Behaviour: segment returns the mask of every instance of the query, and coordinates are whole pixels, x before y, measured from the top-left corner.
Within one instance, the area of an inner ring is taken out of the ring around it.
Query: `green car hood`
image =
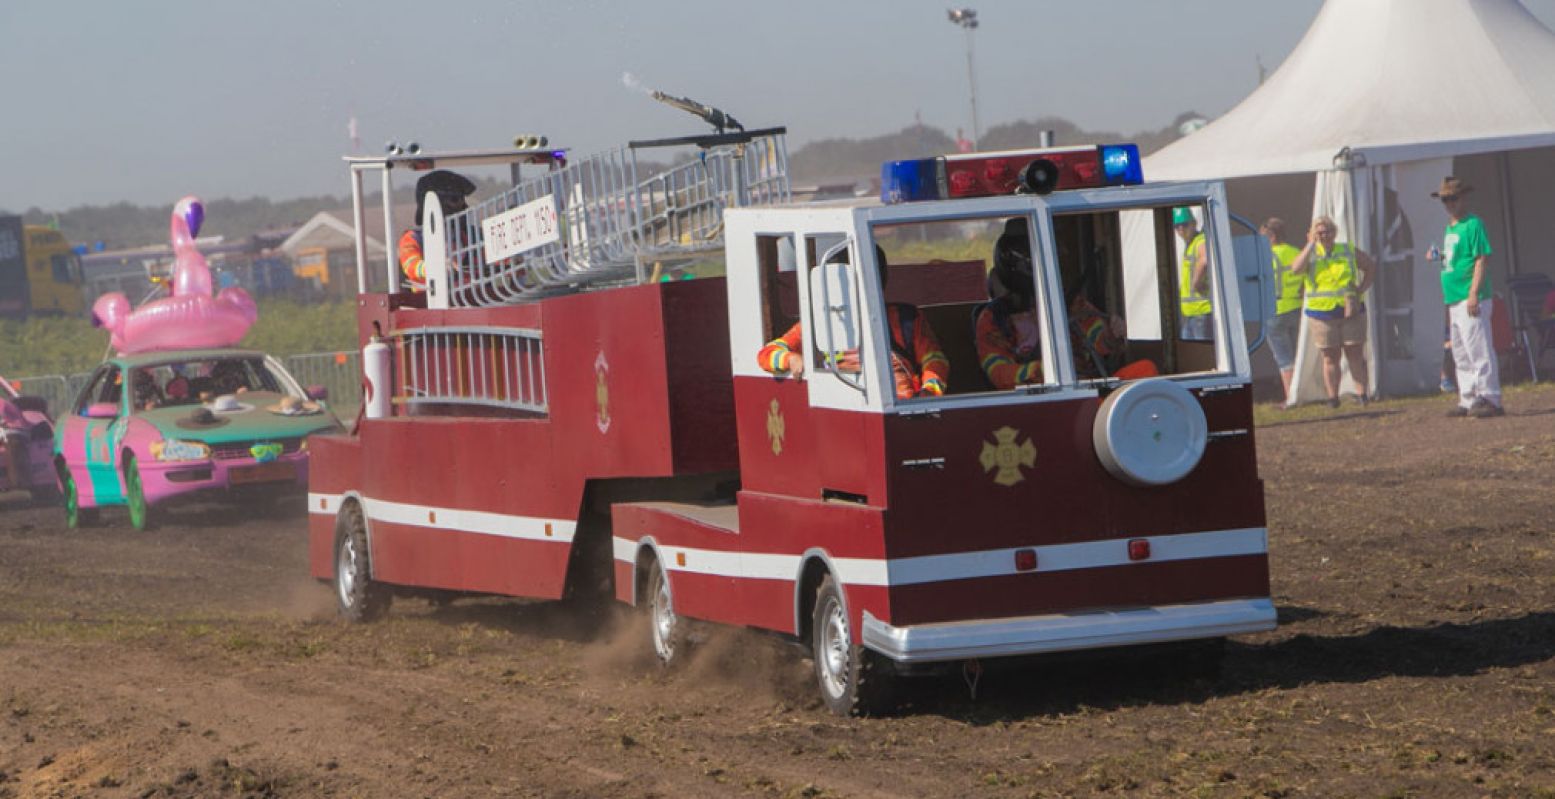
[[[316,414],[287,416],[265,410],[280,401],[283,395],[270,392],[245,392],[239,396],[240,403],[251,407],[243,411],[215,414],[218,419],[226,420],[226,424],[214,427],[184,427],[177,424],[179,420],[187,419],[202,406],[195,404],[138,411],[136,416],[152,424],[160,430],[165,438],[217,444],[241,441],[294,438],[337,427],[341,424],[327,408]]]

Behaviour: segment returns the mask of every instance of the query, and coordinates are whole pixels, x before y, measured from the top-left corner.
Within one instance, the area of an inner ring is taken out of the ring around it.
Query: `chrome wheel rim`
[[[821,670],[821,684],[831,697],[840,697],[845,694],[848,682],[850,643],[847,618],[840,603],[831,602],[825,614],[821,632],[821,651],[817,654]]]
[[[657,581],[657,587],[653,599],[652,618],[654,645],[657,656],[664,662],[670,661],[674,656],[673,635],[677,620],[673,608],[667,581],[661,573]]]
[[[358,566],[358,554],[353,538],[347,534],[342,541],[339,557],[339,565],[337,569],[337,590],[342,607],[349,607],[353,605],[352,597],[356,580],[356,573]]]

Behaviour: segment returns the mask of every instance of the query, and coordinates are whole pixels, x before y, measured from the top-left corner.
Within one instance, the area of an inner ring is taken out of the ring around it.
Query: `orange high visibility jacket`
[[[1040,382],[1043,378],[1040,347],[1027,352],[1018,352],[1012,340],[1013,335],[991,303],[979,312],[975,324],[976,346],[981,368],[994,388],[1002,390],[1010,389],[1017,385]]]
[[[420,291],[424,289],[426,279],[423,252],[422,233],[418,230],[410,229],[405,231],[399,239],[397,248],[399,261],[403,274],[410,283],[413,291]]]

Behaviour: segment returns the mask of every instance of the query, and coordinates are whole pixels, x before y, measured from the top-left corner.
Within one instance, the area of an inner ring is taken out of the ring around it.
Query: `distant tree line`
[[[813,141],[790,152],[791,179],[797,184],[835,183],[840,179],[866,179],[878,176],[881,162],[955,152],[955,140],[947,133],[931,126],[913,125],[894,133],[862,139],[837,138]],[[53,212],[33,207],[22,213],[27,224],[55,224],[73,244],[92,246],[98,241],[111,250],[167,243],[171,205],[141,206],[123,202],[104,206],[83,206]],[[339,211],[350,207],[349,196],[317,196],[277,201],[262,197],[242,199],[207,199],[204,236],[222,235],[231,240],[261,232],[298,227],[321,211]],[[979,144],[981,150],[1002,150],[1037,146],[1041,130],[1053,130],[1059,145],[1125,142],[1137,143],[1146,154],[1178,138],[1178,125],[1197,114],[1185,113],[1164,128],[1127,136],[1111,131],[1087,131],[1062,118],[1048,118],[997,125],[985,131]],[[496,181],[482,181],[476,196],[486,196],[501,189]],[[652,165],[640,164],[640,170],[651,174]],[[376,205],[376,195],[367,199]]]

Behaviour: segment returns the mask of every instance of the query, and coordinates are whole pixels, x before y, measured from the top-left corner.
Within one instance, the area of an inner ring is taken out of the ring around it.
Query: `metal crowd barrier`
[[[283,365],[304,388],[311,386],[323,386],[328,392],[328,404],[338,411],[355,409],[361,405],[362,397],[360,351],[341,351],[295,355],[282,358]]]

